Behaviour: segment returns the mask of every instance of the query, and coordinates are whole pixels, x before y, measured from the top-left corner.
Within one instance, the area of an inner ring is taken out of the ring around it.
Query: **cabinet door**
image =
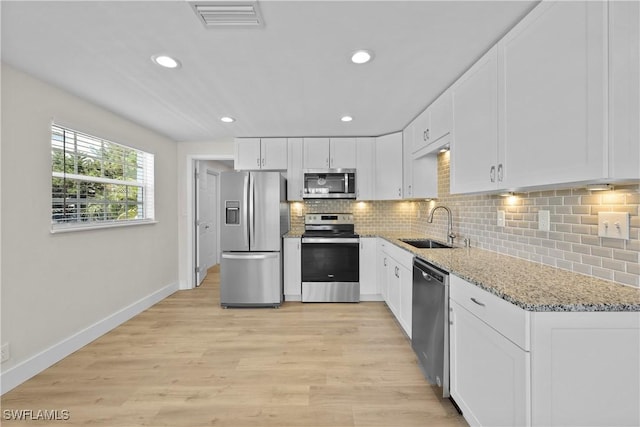
[[[609,177],[622,180],[633,179],[640,179],[640,122],[640,56],[640,2],[634,1],[613,1],[609,3],[609,98]]]
[[[451,132],[453,111],[452,108],[452,100],[451,91],[447,90],[434,101],[429,107],[430,124],[428,130],[428,138],[429,144],[435,143],[443,137]]]
[[[454,301],[450,299],[450,394],[461,409],[467,422],[472,425],[499,426],[523,426],[530,425],[530,389],[529,376],[530,358],[529,353],[521,349]]]
[[[289,138],[287,142],[288,146],[287,167],[287,199],[290,201],[302,201],[303,189],[303,142],[302,138]]]
[[[397,320],[400,318],[400,270],[397,262],[387,254],[387,297],[385,301]]]
[[[403,195],[405,199],[410,199],[414,197],[413,194],[413,143],[415,128],[415,121],[409,124],[403,131],[402,136],[403,134]]]
[[[399,132],[382,136],[376,138],[375,165],[375,195],[377,200],[397,200],[402,198],[402,180],[403,176],[402,165],[403,158],[402,147],[402,133]]]
[[[356,168],[356,161],[357,157],[356,150],[356,138],[330,138],[330,148],[329,152],[330,156],[330,168],[339,169],[352,169]]]
[[[499,163],[504,166],[502,188],[512,188],[573,182],[606,177],[604,156],[606,145],[606,81],[607,58],[606,39],[607,35],[606,16],[608,2],[579,1],[575,2],[542,2],[498,43],[500,70],[500,91],[501,137],[505,151],[499,154]]]
[[[495,45],[459,79],[454,84],[451,89],[453,109],[453,131],[450,154],[450,182],[452,194],[478,192],[497,189],[497,176],[498,108],[498,90],[497,49]]]
[[[359,271],[360,293],[360,301],[373,300],[379,300],[380,298],[377,285],[377,270],[370,267],[377,265],[376,260],[377,255],[376,248],[377,238],[361,238],[360,237]]]
[[[412,153],[417,151],[429,145],[430,142],[429,137],[430,117],[430,113],[428,107],[412,122],[414,125],[413,137],[411,141],[411,149]]]
[[[399,311],[400,316],[399,321],[408,337],[412,338],[412,305],[413,283],[412,270],[403,265],[399,265],[400,296]]]
[[[375,138],[357,138],[356,143],[356,177],[357,199],[360,200],[374,200],[374,168],[375,164],[374,160],[375,152]]]
[[[385,302],[387,301],[387,271],[389,267],[389,258],[385,251],[385,248],[387,244],[383,239],[377,238],[377,255],[376,259],[377,271],[377,281],[378,291]]]
[[[290,301],[300,301],[301,297],[301,238],[283,238],[284,266],[284,290],[285,300]]]
[[[287,151],[288,151],[286,138],[261,138],[261,169],[266,170],[287,170]]]
[[[234,142],[234,168],[237,170],[256,170],[260,169],[261,165],[260,140],[259,138],[236,138]]]
[[[329,138],[304,138],[303,143],[304,154],[303,169],[326,169],[330,167],[330,158],[329,154],[330,150],[330,142]]]

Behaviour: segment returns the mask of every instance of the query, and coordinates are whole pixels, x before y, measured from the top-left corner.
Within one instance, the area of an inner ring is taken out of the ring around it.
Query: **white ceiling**
[[[334,136],[379,135],[400,130],[531,9],[535,1],[259,1],[265,25],[262,29],[205,29],[187,1],[6,1],[1,2],[2,61],[179,141],[205,141],[238,136]],[[151,62],[150,56],[161,53],[172,54],[183,63],[178,70],[162,69]],[[375,60],[366,66],[349,63],[350,53],[360,47],[375,51]],[[225,114],[238,118],[234,124],[223,124],[218,119]],[[338,119],[347,113],[355,118],[352,123],[343,123]]]

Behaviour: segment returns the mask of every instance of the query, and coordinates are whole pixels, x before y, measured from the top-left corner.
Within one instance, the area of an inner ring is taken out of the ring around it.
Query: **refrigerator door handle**
[[[250,172],[249,177],[249,188],[248,192],[249,214],[249,221],[248,225],[249,231],[249,249],[253,251],[255,244],[255,186],[254,177]]]
[[[242,226],[243,240],[248,250],[250,248],[249,243],[250,245],[249,237],[250,239],[249,232],[249,221],[251,213],[248,211],[252,208],[249,205],[249,209],[244,209],[244,223]],[[251,176],[249,173],[244,177],[243,188],[243,193],[246,197],[249,191],[249,184]]]
[[[276,252],[272,253],[237,253],[239,254],[231,253],[223,253],[221,258],[228,259],[233,259],[244,260],[246,259],[257,260],[273,258],[277,258],[279,253]]]

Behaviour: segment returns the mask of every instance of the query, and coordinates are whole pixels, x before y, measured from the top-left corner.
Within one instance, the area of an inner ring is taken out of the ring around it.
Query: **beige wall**
[[[469,238],[473,246],[617,282],[622,284],[640,287],[640,184],[620,186],[613,190],[600,193],[587,191],[583,188],[564,188],[548,191],[520,194],[512,198],[506,198],[495,195],[449,195],[449,153],[439,155],[438,199],[433,201],[366,202],[344,201],[309,201],[291,204],[292,229],[303,229],[303,214],[322,212],[354,212],[357,230],[362,234],[380,231],[388,233],[425,236],[446,241],[446,212],[437,210],[432,224],[427,223],[427,216],[432,206],[445,205],[453,212],[453,230],[457,235],[456,244],[461,246],[463,238]],[[600,239],[597,235],[597,215],[599,211],[629,212],[631,216],[631,240]],[[541,209],[549,210],[551,215],[551,230],[547,232],[537,230],[537,212]],[[498,208],[506,211],[507,227],[496,227]]]
[[[177,253],[176,144],[168,139],[101,108],[7,66],[3,65],[1,79],[2,100],[1,229],[1,337],[2,343],[10,343],[11,359],[1,365],[4,372],[150,295],[170,286],[177,287],[178,275]],[[52,119],[80,130],[147,151],[155,153],[155,202],[156,224],[56,234],[50,234],[51,210],[51,177],[50,128]]]

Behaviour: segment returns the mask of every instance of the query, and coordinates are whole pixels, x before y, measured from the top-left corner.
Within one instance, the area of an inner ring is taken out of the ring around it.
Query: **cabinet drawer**
[[[528,351],[530,347],[530,318],[528,312],[454,275],[450,275],[450,298],[468,310],[473,314],[520,347]]]
[[[401,265],[410,270],[412,270],[413,265],[413,261],[414,255],[410,252],[397,246],[393,244],[387,244],[384,250],[388,255],[394,259]]]

